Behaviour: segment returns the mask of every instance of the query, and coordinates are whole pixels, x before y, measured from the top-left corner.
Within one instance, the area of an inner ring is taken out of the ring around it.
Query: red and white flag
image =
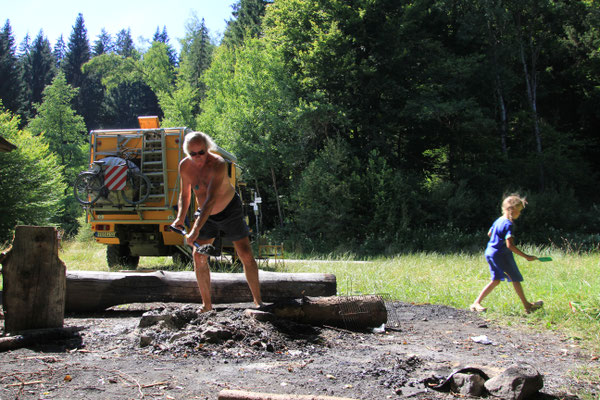
[[[127,174],[127,165],[122,165],[118,166],[107,166],[105,170],[105,183],[106,187],[110,190],[121,190],[125,187]]]

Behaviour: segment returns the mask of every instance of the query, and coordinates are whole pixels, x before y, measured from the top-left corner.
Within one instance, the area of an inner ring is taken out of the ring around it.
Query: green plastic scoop
[[[550,257],[539,257],[537,260],[541,262],[547,262],[552,261],[552,258]]]

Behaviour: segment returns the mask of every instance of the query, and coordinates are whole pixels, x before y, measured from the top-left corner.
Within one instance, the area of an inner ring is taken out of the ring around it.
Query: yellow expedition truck
[[[191,260],[191,248],[185,245],[183,236],[169,230],[170,225],[176,216],[179,192],[178,163],[185,155],[182,147],[185,135],[192,131],[186,127],[160,128],[158,118],[154,116],[138,117],[140,129],[108,130],[95,130],[90,132],[90,163],[93,169],[80,174],[93,181],[96,186],[93,193],[87,192],[82,195],[78,176],[74,189],[76,197],[84,204],[87,222],[90,223],[96,241],[107,245],[107,262],[110,269],[118,267],[137,268],[140,256],[172,256],[175,263],[181,264]],[[110,186],[108,167],[113,160],[119,160],[121,165],[132,172],[127,172],[128,179],[131,174],[149,184],[142,187],[150,193],[135,194],[125,188]],[[241,172],[236,157],[219,147],[216,152],[227,161],[229,178],[240,195],[243,184],[239,179]],[[235,255],[231,243],[224,243],[218,237],[213,245],[233,259]],[[192,216],[197,206],[193,197],[187,215]],[[248,202],[242,197],[245,207]]]

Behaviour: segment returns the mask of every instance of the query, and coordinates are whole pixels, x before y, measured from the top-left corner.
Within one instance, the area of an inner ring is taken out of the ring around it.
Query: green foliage
[[[58,155],[61,163],[65,167],[68,174],[67,179],[72,182],[76,173],[85,163],[86,158],[82,150],[86,135],[86,128],[82,117],[76,114],[71,107],[73,99],[77,96],[78,90],[67,84],[64,74],[60,71],[50,85],[45,88],[43,95],[43,102],[36,107],[37,115],[30,121],[28,128],[35,134],[44,134],[50,145],[50,151]]]
[[[198,104],[198,91],[182,80],[178,79],[174,90],[170,93],[162,92],[158,94],[159,103],[164,116],[161,125],[167,127],[175,127],[184,126],[195,130],[196,124],[194,109],[196,109],[195,104]]]
[[[350,246],[356,243],[364,234],[364,229],[368,222],[366,215],[359,213],[360,205],[364,204],[360,195],[363,182],[359,173],[359,160],[352,156],[350,147],[342,139],[331,139],[302,173],[301,179],[293,198],[296,205],[295,219],[296,225],[302,233],[330,245],[337,243],[341,246]],[[325,214],[328,219],[323,220]]]
[[[111,53],[95,57],[83,66],[83,72],[99,77],[106,91],[103,103],[103,126],[109,128],[116,128],[133,127],[137,125],[137,117],[141,115],[161,115],[157,95],[145,81],[163,85],[162,79],[165,75],[158,74],[153,77],[144,74],[144,69],[141,61],[132,57],[123,57],[117,54]],[[148,66],[149,72],[152,67]]]
[[[59,72],[52,84],[46,87],[43,94],[44,101],[36,107],[37,111],[36,117],[31,120],[27,128],[34,134],[44,136],[49,145],[49,150],[56,155],[62,168],[61,173],[65,181],[70,184],[74,181],[77,174],[84,169],[87,163],[86,127],[82,117],[76,114],[71,107],[72,101],[77,95],[78,90],[67,84],[63,73]],[[81,208],[69,191],[64,194],[62,213],[57,217],[63,228],[69,233],[76,230],[78,225],[76,219],[81,212]]]
[[[157,94],[167,93],[168,94],[172,92],[175,79],[175,72],[174,67],[169,57],[168,47],[165,43],[154,41],[152,45],[144,55],[141,63],[144,79],[150,88]]]
[[[101,80],[106,89],[109,91],[115,88],[119,85],[126,82],[135,82],[143,80],[142,68],[139,62],[130,57],[123,57],[117,54],[111,53],[106,53],[95,57],[83,65],[82,69],[84,73],[95,73],[102,77]]]
[[[0,153],[0,191],[2,195],[0,202],[0,242],[7,241],[12,237],[12,233],[16,225],[60,225],[60,217],[63,213],[66,185],[62,174],[63,170],[56,155],[50,152],[48,143],[44,135],[33,135],[29,130],[18,130],[19,120],[13,114],[0,108],[0,135],[17,146],[17,149],[7,153]]]

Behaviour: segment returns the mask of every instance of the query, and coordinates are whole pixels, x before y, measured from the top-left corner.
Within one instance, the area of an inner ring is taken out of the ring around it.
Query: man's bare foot
[[[203,313],[211,311],[213,309],[212,306],[210,306],[202,305],[200,309],[200,313]]]

